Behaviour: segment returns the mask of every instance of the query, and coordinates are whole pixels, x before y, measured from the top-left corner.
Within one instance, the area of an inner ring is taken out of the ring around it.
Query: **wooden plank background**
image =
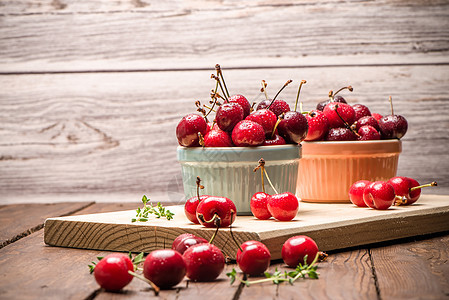
[[[194,100],[206,101],[213,84],[209,76],[217,62],[222,65],[231,93],[241,93],[255,101],[262,99],[259,89],[261,79],[267,80],[270,96],[288,79],[308,81],[301,94],[305,109],[313,108],[318,101],[325,99],[328,91],[349,84],[354,86],[354,93],[345,95],[349,102],[367,104],[373,112],[389,113],[388,96],[393,96],[396,112],[405,116],[409,122],[409,131],[404,138],[398,173],[425,182],[436,180],[440,186],[427,193],[449,194],[449,116],[449,1],[443,1],[235,1],[80,1],[64,0],[44,1],[2,1],[0,10],[0,203],[80,200],[96,200],[139,201],[142,194],[176,203],[182,201],[180,167],[176,160],[175,126],[183,115],[194,110]],[[293,104],[297,87],[289,87],[281,96]]]

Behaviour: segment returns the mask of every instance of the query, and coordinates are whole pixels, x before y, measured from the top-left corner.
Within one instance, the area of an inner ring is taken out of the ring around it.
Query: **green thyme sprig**
[[[154,206],[150,203],[149,202],[148,204],[149,200],[145,194],[142,198],[143,206],[144,204],[143,208],[140,208],[140,207],[136,209],[136,217],[131,220],[133,222],[145,222],[149,220],[149,215],[152,214],[157,218],[165,217],[168,221],[169,220],[173,219],[174,213],[162,206],[162,205],[159,201],[156,206]]]
[[[232,271],[226,274],[230,279],[231,286],[235,281],[237,279],[242,283],[248,286],[255,284],[266,282],[272,282],[275,284],[279,284],[283,282],[288,282],[292,284],[299,278],[304,278],[318,279],[319,273],[316,271],[318,266],[317,267],[316,263],[319,258],[319,254],[318,252],[313,262],[309,266],[307,263],[307,256],[304,257],[304,264],[299,263],[295,270],[289,272],[285,271],[283,273],[276,268],[274,273],[265,272],[264,274],[266,278],[258,280],[248,281],[250,280],[244,280],[237,276],[237,272],[233,267]]]

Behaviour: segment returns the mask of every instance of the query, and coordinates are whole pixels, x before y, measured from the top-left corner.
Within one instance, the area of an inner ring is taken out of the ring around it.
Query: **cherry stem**
[[[297,109],[297,106],[298,102],[301,89],[302,85],[306,83],[306,80],[302,80],[300,83],[297,94],[295,105],[294,111],[298,110]]]
[[[241,252],[243,252],[243,250],[240,245],[236,240],[232,230],[232,223],[229,227],[231,237],[234,242],[238,247]],[[233,217],[233,213],[231,213],[231,221]]]
[[[212,111],[216,112],[217,111],[212,108],[214,107],[210,107],[206,105],[202,105],[206,108],[209,109],[209,112]]]
[[[201,132],[198,132],[199,144],[203,147],[205,147],[205,144],[203,134],[202,136]]]
[[[339,118],[341,119],[344,124],[346,128],[353,132],[356,136],[360,137],[360,135],[345,121],[339,113],[338,111],[338,107],[339,107],[337,103],[334,108],[334,110]]]
[[[223,94],[224,98],[227,103],[229,103],[228,97],[226,95],[225,90],[224,90],[222,85],[221,82],[220,78],[216,76],[213,74],[210,76],[215,79],[218,83]]]
[[[334,101],[333,96],[333,92],[331,89],[328,94],[329,99],[332,103]]]
[[[410,192],[411,192],[418,189],[426,187],[437,186],[437,182],[432,182],[427,184],[426,184],[410,188]]]
[[[230,95],[227,88],[223,75],[221,68],[219,64],[216,64],[215,67],[218,76],[222,78],[221,79],[223,82],[223,84],[225,88],[227,97],[230,97]]]
[[[292,82],[292,80],[288,80],[283,86],[277,93],[273,99],[272,100],[270,104],[267,108],[268,109],[269,109],[277,97],[282,91],[286,86]]]
[[[146,278],[145,277],[141,275],[136,273],[129,270],[128,269],[128,273],[133,276],[149,284],[153,288],[155,296],[158,296],[160,289],[160,288],[151,281]]]
[[[271,138],[273,138],[275,134],[277,128],[280,123],[284,117],[284,113],[283,113],[280,115],[279,116],[276,122],[274,128],[273,126],[273,130],[271,134]]]
[[[278,194],[278,193],[271,181],[265,168],[265,160],[262,158],[258,161],[259,165],[255,170],[257,170],[257,168],[260,168],[262,173],[264,173],[266,178],[274,192],[276,193],[274,194]]]
[[[212,91],[211,97],[213,100],[212,106],[205,116],[204,116],[206,120],[207,123],[207,119],[206,118],[210,113],[212,111],[218,100],[217,96],[218,97],[221,96],[217,94],[218,84],[218,80],[216,83],[215,90]]]
[[[265,96],[266,100],[268,100],[268,97],[266,89],[267,85],[267,84],[264,79],[263,81],[262,79],[261,83],[262,85],[261,92],[263,92]]]
[[[197,195],[199,203],[201,201],[200,197],[199,192],[200,189],[204,189],[204,186],[200,184],[201,180],[199,176],[197,176],[196,185],[197,183]]]
[[[391,114],[394,115],[394,111],[393,106],[392,98],[393,97],[389,96],[389,100],[391,109]]]
[[[347,89],[351,92],[353,91],[353,87],[351,86],[346,86],[348,87],[343,87],[338,90],[336,91],[338,92],[333,93],[332,98],[333,98],[340,92],[345,89]]]

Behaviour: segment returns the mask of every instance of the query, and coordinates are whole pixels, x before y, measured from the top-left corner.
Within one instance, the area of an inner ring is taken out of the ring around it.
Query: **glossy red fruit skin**
[[[253,215],[257,218],[261,220],[267,220],[267,219],[271,218],[271,213],[269,212],[267,207],[269,195],[267,193],[261,192],[256,192],[252,197],[250,201],[250,208]]]
[[[220,129],[218,130],[212,130],[207,133],[204,137],[204,146],[207,147],[232,147],[233,145],[232,141],[228,133]]]
[[[239,249],[236,256],[236,261],[242,272],[251,276],[256,276],[262,274],[266,271],[270,264],[271,259],[271,255],[267,247],[263,243],[256,241],[251,240],[245,242],[240,245],[240,247],[243,251]]]
[[[280,221],[289,221],[293,219],[297,215],[299,207],[299,203],[297,197],[293,194],[289,192],[284,193],[271,195],[268,199],[267,206],[268,210],[272,216],[276,219]]]
[[[412,187],[419,186],[419,184],[415,179],[407,177],[397,176],[388,180],[388,182],[393,186],[396,195],[401,197],[405,197],[406,201],[403,205],[408,205],[412,204],[418,200],[420,196],[421,192],[421,189],[417,189],[413,191],[409,192]]]
[[[358,131],[358,135],[359,134],[358,140],[364,141],[369,140],[380,140],[381,138],[380,133],[373,127],[369,125],[364,125],[366,126],[362,126]]]
[[[384,117],[380,114],[376,113],[372,113],[372,116],[378,121]]]
[[[214,245],[207,243],[195,245],[189,248],[184,252],[183,257],[186,264],[187,273],[186,274],[188,278],[194,281],[206,282],[215,280],[221,273],[223,271],[225,263],[225,259],[220,249]]]
[[[321,111],[323,111],[326,105],[331,102],[329,99],[327,100],[325,100],[318,103],[316,107],[316,110]],[[334,97],[333,101],[335,102],[344,103],[346,104],[348,102],[341,96],[338,95]]]
[[[176,130],[176,134],[179,145],[187,147],[194,147],[199,146],[199,140],[198,131],[204,136],[207,131],[207,124],[203,117],[197,114],[189,114],[184,117],[181,120],[178,124]]]
[[[244,118],[250,114],[251,106],[251,105],[247,99],[243,95],[237,94],[236,95],[232,95],[232,96],[228,98],[228,101],[232,103],[236,103],[240,105],[243,109],[244,114],[243,118]]]
[[[356,125],[356,130],[358,131],[362,126],[369,125],[373,127],[378,131],[380,130],[379,127],[378,121],[372,116],[366,116],[357,120]]]
[[[350,125],[354,123],[355,119],[355,112],[351,105],[343,103],[329,102],[331,103],[327,104],[323,111],[327,118],[328,119],[330,128],[336,128],[345,126],[342,119]],[[337,110],[341,117],[341,119],[337,114],[334,108],[338,105]]]
[[[258,104],[257,109],[257,110],[264,109],[268,109],[275,113],[276,117],[277,117],[283,113],[290,111],[290,107],[286,101],[279,99],[274,100],[273,104],[271,104],[272,100],[268,99],[263,101]]]
[[[231,137],[233,142],[235,146],[240,147],[246,147],[259,146],[263,144],[265,140],[265,133],[263,127],[259,124],[255,122],[248,120],[243,120],[236,124],[232,132],[232,136]]]
[[[352,203],[359,207],[367,207],[367,206],[363,199],[363,192],[366,187],[367,186],[373,182],[366,180],[359,180],[352,185],[349,190],[349,198]]]
[[[330,141],[352,141],[357,140],[357,136],[349,129],[345,128],[341,127],[343,128],[331,128],[328,133],[325,139],[325,140]]]
[[[363,117],[367,116],[371,116],[371,113],[368,107],[364,105],[360,104],[355,104],[351,106],[353,107],[355,114],[355,121],[356,121]]]
[[[150,253],[146,258],[144,262],[143,271],[144,277],[151,281],[161,289],[167,289],[176,285],[182,281],[186,273],[186,265],[182,256],[179,252],[171,249],[162,249],[160,250],[156,250]]]
[[[189,198],[186,202],[184,207],[184,211],[187,218],[192,222],[196,224],[200,224],[200,223],[196,216],[196,212],[199,202],[211,196],[207,195],[201,195],[199,200],[197,196],[196,196]]]
[[[383,181],[375,181],[369,185],[364,189],[363,196],[364,201],[368,207],[380,210],[385,210],[389,208],[394,202],[395,198],[395,192],[393,186],[387,182]]]
[[[218,109],[216,113],[216,117],[215,119],[218,126],[221,130],[231,132],[236,124],[243,119],[244,113],[243,108],[239,104],[235,103],[223,103]]]
[[[97,263],[94,270],[94,275],[95,279],[100,286],[106,290],[111,291],[119,291],[128,284],[134,277],[127,272],[130,271],[134,271],[134,267],[129,257],[124,254],[118,253],[114,253],[106,256]]]
[[[382,139],[393,139],[395,138],[400,139],[406,134],[408,127],[408,123],[406,119],[402,116],[398,115],[388,115],[379,120],[379,127],[382,135]]]
[[[410,191],[409,195],[409,199],[408,197],[406,205],[409,205],[415,203],[419,198],[421,193],[421,189],[416,189],[412,191]],[[410,183],[409,187],[412,188],[420,185],[419,182],[412,178],[408,178]]]
[[[172,249],[182,254],[190,247],[194,245],[203,243],[207,243],[209,242],[205,239],[194,235],[186,233],[187,234],[182,234],[176,238],[172,245]]]
[[[264,129],[265,135],[271,135],[273,131],[275,125],[277,121],[277,118],[275,114],[271,111],[267,109],[261,109],[255,111],[246,117],[245,120],[248,120],[253,121],[261,125],[262,125],[263,129]]]
[[[206,221],[211,220],[216,213],[221,219],[220,227],[227,227],[233,223],[236,217],[237,210],[235,205],[229,198],[223,197],[213,196],[209,196],[208,198],[201,201],[198,206],[196,214],[198,219],[203,226],[211,228],[217,227],[214,222],[208,223],[202,221],[202,218]]]
[[[329,122],[327,118],[323,112],[318,110],[314,110],[309,113],[310,114],[305,115],[306,120],[307,118],[308,126],[308,132],[305,141],[315,141],[322,140],[327,134],[329,130]]]
[[[293,111],[289,111],[284,114],[284,118],[280,122],[277,128],[280,135],[285,139],[286,143],[295,143],[299,144],[306,138],[308,131],[308,122],[305,116],[299,112]]]
[[[299,263],[304,264],[304,259],[307,254],[307,264],[311,264],[315,258],[318,252],[318,247],[314,240],[307,236],[300,235],[289,238],[283,245],[281,252],[282,258],[285,263],[290,267],[296,267]]]
[[[283,145],[287,144],[286,143],[285,139],[278,134],[274,133],[276,134],[272,137],[267,137],[262,145],[265,146]]]

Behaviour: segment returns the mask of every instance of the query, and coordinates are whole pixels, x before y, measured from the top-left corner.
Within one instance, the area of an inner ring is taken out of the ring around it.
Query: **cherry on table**
[[[234,95],[233,95],[228,98],[228,101],[232,103],[236,103],[240,105],[243,109],[244,114],[243,118],[244,118],[250,114],[251,109],[251,105],[247,99],[247,98],[242,95],[238,94]]]
[[[183,256],[186,266],[186,276],[190,279],[194,281],[198,281],[202,282],[207,281],[213,281],[220,275],[224,268],[225,263],[225,259],[223,254],[219,248],[212,244],[206,243],[195,245],[189,248],[184,252]]]
[[[178,124],[176,128],[176,134],[179,145],[187,147],[192,147],[199,146],[199,137],[198,133],[200,133],[204,136],[207,131],[207,124],[204,118],[198,114],[189,114],[184,117],[181,120]]]
[[[197,218],[203,226],[213,228],[211,227],[216,227],[218,221],[218,227],[227,227],[233,223],[235,219],[237,211],[234,203],[229,198],[216,196],[209,196],[208,198],[201,201],[198,206],[196,212]]]
[[[186,273],[186,265],[182,256],[180,253],[172,249],[159,249],[151,252],[146,258],[144,262],[143,271],[144,277],[152,282],[161,289],[167,289],[176,285],[183,280]]]
[[[304,116],[307,120],[308,122],[308,132],[305,141],[313,141],[322,140],[327,134],[329,130],[329,122],[327,118],[323,112],[318,110],[314,110]]]
[[[350,201],[357,206],[362,207],[367,207],[367,206],[363,199],[363,193],[364,189],[373,182],[366,180],[360,180],[356,182],[350,187],[350,188],[348,193]]]
[[[294,236],[288,239],[283,245],[281,252],[282,258],[285,263],[290,267],[296,267],[299,263],[304,264],[304,259],[307,254],[307,258],[306,260],[307,264],[311,264],[314,260],[318,252],[318,247],[314,240],[308,236],[302,235]]]
[[[268,210],[272,216],[276,219],[280,221],[289,221],[293,219],[297,215],[299,207],[299,203],[297,197],[293,194],[289,192],[283,192],[285,193],[271,195],[268,199],[267,206]]]
[[[394,202],[395,198],[395,191],[392,185],[385,181],[375,181],[370,184],[364,189],[363,193],[363,197],[364,201],[368,207],[380,210],[385,210],[389,208]]]
[[[269,211],[267,206],[268,202],[269,194],[262,192],[257,192],[251,197],[250,204],[250,208],[253,215],[257,218],[261,220],[266,220],[270,218],[271,218],[271,214]]]
[[[100,286],[106,290],[111,291],[119,291],[128,284],[133,279],[132,275],[127,272],[130,271],[134,271],[134,267],[132,262],[128,256],[124,254],[120,253],[113,253],[106,256],[99,261],[96,265],[94,271],[94,275],[95,279]]]
[[[255,276],[263,274],[267,269],[270,264],[271,255],[267,247],[262,243],[258,241],[251,240],[245,242],[241,244],[237,252],[236,257],[236,261],[242,272],[251,276]]]
[[[240,147],[245,147],[258,146],[262,145],[265,140],[265,132],[263,126],[255,122],[248,120],[244,120],[237,123],[233,129],[231,137],[233,142],[235,146]]]
[[[221,130],[230,132],[238,122],[242,120],[244,116],[244,112],[242,107],[236,103],[225,103],[220,106],[217,111],[215,119],[218,126]]]
[[[199,237],[189,233],[185,233],[180,235],[174,240],[174,241],[172,245],[172,249],[179,252],[181,254],[182,254],[190,247],[197,244],[205,243],[209,242],[206,239]]]

